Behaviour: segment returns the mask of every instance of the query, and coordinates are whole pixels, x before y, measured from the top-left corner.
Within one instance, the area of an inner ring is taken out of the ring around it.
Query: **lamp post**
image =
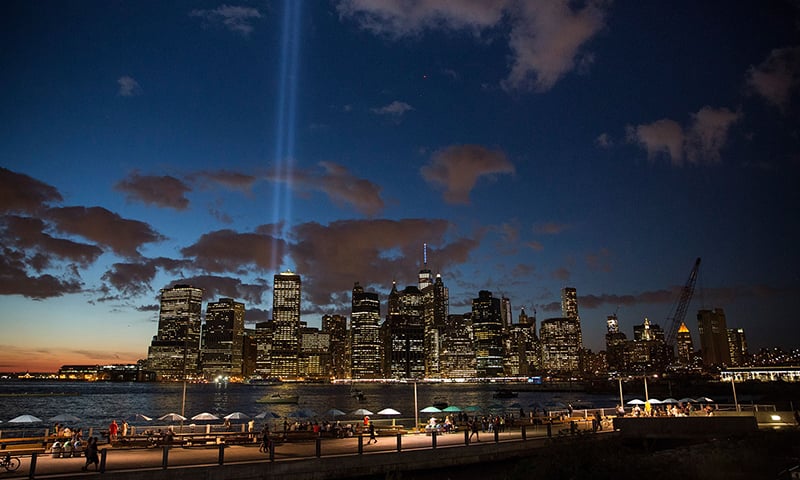
[[[414,384],[414,401],[415,421],[415,425],[414,430],[416,431],[418,427],[419,423],[419,411],[418,406],[417,387],[417,383],[415,379]]]
[[[622,381],[621,377],[618,377],[619,391],[620,402],[620,406],[624,407],[623,391],[622,386]]]
[[[648,387],[647,384],[647,375],[644,375],[643,379],[644,381],[645,400],[645,401],[649,401]]]
[[[735,381],[733,374],[731,376],[731,385],[733,393],[735,407],[737,412],[740,412],[740,408],[738,402],[735,387]]]

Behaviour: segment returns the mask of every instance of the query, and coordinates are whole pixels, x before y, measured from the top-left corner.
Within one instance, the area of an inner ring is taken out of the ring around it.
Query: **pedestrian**
[[[596,424],[595,428],[601,430],[603,429],[602,422],[602,416],[599,411],[595,411],[594,415]]]
[[[269,453],[270,441],[270,434],[269,425],[265,424],[261,432],[261,444],[258,450],[263,453]]]
[[[127,436],[129,432],[129,425],[126,420],[123,420],[122,427],[122,437],[127,437]]]
[[[112,422],[109,426],[108,435],[109,433],[109,443],[111,443],[117,440],[117,435],[119,430],[119,426],[116,422],[116,420],[112,420]]]
[[[476,419],[473,419],[470,423],[471,432],[469,438],[470,442],[471,440],[473,435],[475,435],[477,441],[479,442],[479,430],[478,423]]]
[[[371,420],[368,426],[369,435],[370,435],[367,445],[371,444],[374,441],[376,444],[377,442],[376,434],[374,424]]]
[[[99,469],[99,459],[97,443],[97,438],[93,436],[89,438],[88,443],[86,449],[86,460],[85,464],[82,468],[82,471],[87,471],[89,465],[94,463],[95,467],[95,471]]]

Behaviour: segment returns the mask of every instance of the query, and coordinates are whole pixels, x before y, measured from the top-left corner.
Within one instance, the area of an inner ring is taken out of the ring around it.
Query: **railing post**
[[[220,444],[218,450],[218,464],[223,466],[224,462],[224,452],[225,446],[224,444]]]
[[[315,440],[315,453],[317,458],[320,458],[321,456],[321,438],[317,437]]]
[[[521,436],[523,441],[527,440],[527,430],[526,425],[523,424],[521,427]]]
[[[431,432],[432,442],[432,448],[435,449],[437,448],[437,434],[436,430],[432,430]]]
[[[402,434],[398,433],[396,436],[396,438],[397,452],[401,452],[402,448]]]
[[[363,454],[363,435],[358,435],[358,439],[357,437],[358,443],[358,453],[359,455]]]
[[[274,441],[270,441],[268,447],[269,454],[269,458],[270,462],[274,462],[275,460],[275,443]]]
[[[35,478],[35,473],[38,455],[36,452],[33,452],[31,456],[30,466],[29,473],[29,477],[27,477],[31,479]]]
[[[469,433],[470,435],[469,428],[464,430],[464,444],[468,446],[470,444],[469,435]]]
[[[100,462],[99,469],[100,473],[104,473],[105,472],[106,462],[108,450],[104,448],[100,452]]]
[[[168,467],[169,446],[163,446],[162,449],[162,469],[167,469]]]
[[[494,441],[495,443],[499,443],[499,430],[496,428],[494,428],[493,431],[494,437]]]
[[[548,438],[552,438],[552,425],[551,423],[547,423],[547,436]]]

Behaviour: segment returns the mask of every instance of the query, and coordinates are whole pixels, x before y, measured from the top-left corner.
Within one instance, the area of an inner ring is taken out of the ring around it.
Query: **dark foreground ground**
[[[502,463],[488,463],[459,468],[440,469],[423,472],[411,471],[394,473],[385,477],[371,477],[358,480],[375,480],[382,478],[389,480],[497,480],[571,480],[629,480],[732,480],[789,479],[787,469],[800,465],[800,429],[788,430],[762,431],[744,438],[722,439],[692,445],[625,443],[619,439],[588,443],[556,443],[524,459]]]

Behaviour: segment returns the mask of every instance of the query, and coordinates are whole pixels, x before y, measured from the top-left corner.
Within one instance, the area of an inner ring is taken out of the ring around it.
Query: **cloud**
[[[445,148],[434,153],[429,164],[424,166],[420,170],[422,177],[430,184],[444,188],[444,199],[447,203],[456,204],[469,204],[469,194],[481,177],[490,176],[497,174],[512,174],[516,172],[514,166],[502,151],[494,151],[478,145],[458,145]]]
[[[81,292],[82,284],[78,278],[68,278],[62,279],[50,274],[36,275],[29,275],[27,266],[19,253],[3,248],[3,254],[0,258],[0,295],[18,295],[37,300],[61,296],[67,294]]]
[[[85,268],[92,263],[103,253],[101,249],[94,245],[76,242],[68,239],[56,238],[45,232],[47,225],[39,218],[12,216],[0,217],[0,239],[5,246],[17,248],[28,257],[27,264],[37,271],[50,267],[53,260],[63,260],[76,263]]]
[[[751,66],[747,73],[746,82],[756,93],[772,104],[784,111],[788,106],[792,93],[800,82],[800,46],[772,50],[767,59],[757,66]]]
[[[258,9],[252,7],[238,6],[224,4],[214,9],[195,9],[190,12],[188,16],[200,18],[210,25],[221,26],[231,31],[247,36],[254,30],[253,22],[257,19],[263,18]]]
[[[608,272],[612,271],[612,267],[610,261],[612,256],[610,251],[606,248],[601,248],[599,251],[586,254],[586,263],[590,270]]]
[[[692,123],[685,129],[678,123],[669,119],[662,119],[649,124],[627,127],[627,141],[637,143],[644,147],[648,153],[648,159],[653,160],[663,155],[667,156],[673,166],[682,166],[685,161],[696,165],[717,163],[721,162],[721,150],[727,144],[729,128],[743,117],[740,112],[733,112],[726,108],[713,108],[709,106],[705,106],[691,116]]]
[[[364,215],[373,216],[382,211],[385,205],[381,195],[381,187],[371,181],[354,176],[345,166],[330,162],[320,162],[319,165],[323,171],[294,169],[289,179],[275,172],[271,173],[266,177],[273,182],[283,182],[298,191],[317,191],[325,194],[338,206],[349,205]]]
[[[265,293],[271,289],[264,280],[260,280],[259,283],[249,284],[242,283],[241,279],[223,276],[205,275],[186,277],[180,278],[163,287],[171,286],[175,284],[186,284],[203,289],[203,296],[206,301],[215,301],[221,297],[231,298],[251,304],[259,304],[263,303]]]
[[[578,65],[585,67],[592,59],[591,55],[581,54],[580,48],[599,32],[605,25],[605,2],[590,0],[581,4],[583,8],[577,8],[577,3],[565,1],[541,0],[521,2],[519,16],[513,17],[509,43],[513,57],[511,70],[507,79],[502,82],[503,87],[509,89],[530,89],[541,92],[549,90],[567,73],[573,70]]]
[[[25,213],[37,213],[48,203],[62,202],[63,198],[56,188],[44,183],[29,176],[0,167],[0,213],[10,213],[14,212]]]
[[[395,117],[401,117],[405,113],[415,109],[407,103],[395,100],[391,103],[385,106],[371,109],[372,112],[379,115],[387,115]]]
[[[337,302],[349,302],[349,292],[354,282],[358,281],[364,286],[377,284],[386,285],[394,278],[402,282],[402,276],[420,267],[423,243],[428,243],[428,264],[435,270],[452,271],[454,267],[467,261],[471,253],[479,246],[483,232],[476,232],[466,237],[450,239],[446,237],[453,227],[447,220],[433,219],[403,219],[399,220],[378,219],[374,220],[344,220],[325,225],[314,222],[299,225],[293,230],[296,241],[291,246],[291,258],[296,262],[296,272],[326,272],[326,275],[316,275],[304,281],[303,288],[312,304],[320,307]]]
[[[571,273],[566,267],[561,267],[551,272],[551,278],[561,281],[566,281],[570,279]]]
[[[215,231],[204,234],[194,244],[182,249],[180,254],[192,260],[197,269],[208,272],[237,272],[242,269],[254,268],[260,270],[277,270],[281,267],[272,263],[273,258],[282,259],[288,249],[285,241],[271,234],[276,227],[271,225],[261,226],[256,232],[241,233],[228,229]]]
[[[607,133],[601,133],[595,140],[595,145],[601,148],[609,148],[615,145],[613,141]]]
[[[547,222],[545,223],[540,223],[533,226],[533,233],[541,235],[557,235],[571,228],[571,226],[567,224],[558,223],[552,222]]]
[[[134,172],[126,179],[120,181],[113,187],[119,191],[126,192],[128,201],[140,201],[145,204],[185,211],[189,204],[189,200],[184,195],[192,189],[182,181],[171,176],[158,176],[140,175]]]
[[[544,247],[542,243],[537,241],[531,241],[526,243],[527,246],[535,251],[539,252],[544,250]]]
[[[118,95],[126,97],[135,96],[141,94],[141,88],[138,82],[133,78],[129,76],[123,76],[116,79],[119,86]]]
[[[184,269],[194,268],[189,260],[176,260],[163,257],[153,259],[143,259],[139,261],[130,263],[121,262],[113,264],[111,268],[103,274],[102,279],[123,295],[129,297],[143,295],[152,292],[152,283],[158,269],[173,273],[177,273]]]
[[[593,57],[581,52],[581,48],[605,26],[605,7],[608,2],[591,0],[582,3],[548,0],[530,0],[522,2],[511,0],[453,0],[446,2],[435,0],[344,0],[336,4],[340,17],[352,19],[367,31],[397,39],[420,34],[426,30],[467,31],[477,36],[484,32],[499,30],[508,35],[508,44],[511,54],[509,75],[501,83],[504,88],[543,91],[550,89],[558,80],[578,66],[585,66]]]
[[[165,238],[155,231],[146,223],[134,220],[126,219],[102,207],[90,207],[72,206],[74,207],[52,208],[46,211],[44,217],[51,222],[56,230],[70,234],[79,235],[89,240],[110,248],[119,255],[126,257],[139,257],[138,250],[143,244],[161,241]]]
[[[218,170],[216,171],[202,171],[192,174],[188,177],[190,181],[198,181],[205,184],[216,184],[228,189],[250,193],[258,178],[254,175],[225,170]]]

